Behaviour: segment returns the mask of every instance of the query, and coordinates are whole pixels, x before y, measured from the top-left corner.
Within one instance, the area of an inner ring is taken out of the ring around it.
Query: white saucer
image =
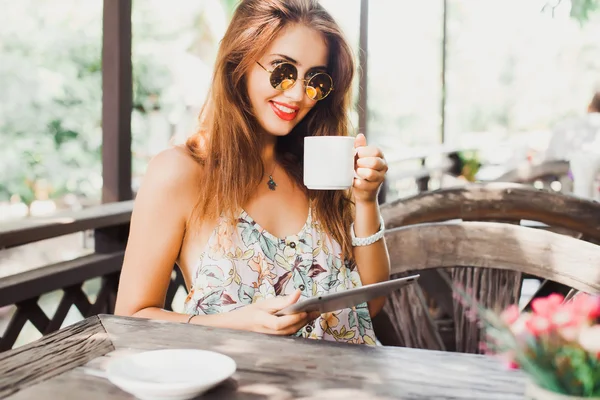
[[[106,375],[110,382],[140,399],[149,400],[180,400],[193,398],[222,382],[235,373],[236,369],[236,364],[234,360],[222,354],[209,351],[190,349],[167,349],[161,350],[148,351],[116,358],[108,363]]]

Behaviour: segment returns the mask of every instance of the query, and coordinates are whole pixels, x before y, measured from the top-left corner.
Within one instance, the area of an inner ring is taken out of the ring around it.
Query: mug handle
[[[353,167],[354,178],[358,179],[362,179],[360,176],[359,177],[356,171],[357,169],[358,152],[358,148],[354,148],[353,150],[354,154],[354,169]]]

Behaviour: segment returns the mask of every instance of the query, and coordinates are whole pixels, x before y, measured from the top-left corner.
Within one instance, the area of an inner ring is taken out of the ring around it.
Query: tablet
[[[391,292],[414,282],[421,276],[417,274],[410,276],[372,284],[346,290],[339,292],[321,295],[302,300],[279,311],[275,315],[280,316],[306,312],[318,311],[324,313],[335,311],[352,307],[368,301],[374,298],[385,296]]]

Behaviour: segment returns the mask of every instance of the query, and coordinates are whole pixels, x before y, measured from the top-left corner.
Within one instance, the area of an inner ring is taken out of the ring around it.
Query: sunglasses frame
[[[278,89],[274,87],[275,90],[284,91],[290,89],[294,87],[297,81],[302,81],[304,85],[304,91],[307,96],[310,99],[314,101],[320,101],[328,97],[330,93],[334,90],[334,84],[333,79],[328,73],[324,72],[317,72],[316,74],[307,79],[297,77],[294,82],[291,86],[285,89]],[[319,99],[312,99],[305,90],[308,88],[308,81],[320,74],[328,76],[331,82],[331,87],[329,91],[326,95]],[[275,70],[275,69],[283,65],[288,64],[292,66],[296,69],[296,73],[298,73],[297,67],[293,63],[287,62],[279,63],[273,70],[269,70],[265,67],[258,61],[255,62],[263,69],[271,75]]]

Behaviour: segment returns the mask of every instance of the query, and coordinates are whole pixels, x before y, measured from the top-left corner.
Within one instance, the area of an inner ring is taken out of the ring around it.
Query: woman
[[[544,160],[569,160],[574,157],[581,151],[596,151],[600,142],[600,92],[596,92],[593,96],[587,108],[587,114],[582,116],[573,117],[559,123],[553,131],[548,147],[544,155]]]
[[[383,155],[377,148],[367,145],[363,134],[355,138],[357,174],[351,193],[342,191],[310,191],[302,185],[303,138],[308,135],[348,136],[347,114],[354,68],[351,51],[334,19],[314,0],[244,0],[239,4],[220,46],[209,99],[201,112],[199,132],[189,139],[186,146],[166,150],[152,160],[136,199],[127,249],[120,281],[116,314],[283,335],[291,335],[359,343],[375,343],[371,319],[383,307],[384,299],[377,299],[352,309],[321,315],[304,313],[278,317],[273,314],[303,297],[338,291],[389,279],[389,258],[383,238],[368,246],[353,246],[352,230],[357,238],[370,237],[383,229],[376,198],[387,168]],[[174,262],[179,265],[189,289],[184,315],[162,309]]]

